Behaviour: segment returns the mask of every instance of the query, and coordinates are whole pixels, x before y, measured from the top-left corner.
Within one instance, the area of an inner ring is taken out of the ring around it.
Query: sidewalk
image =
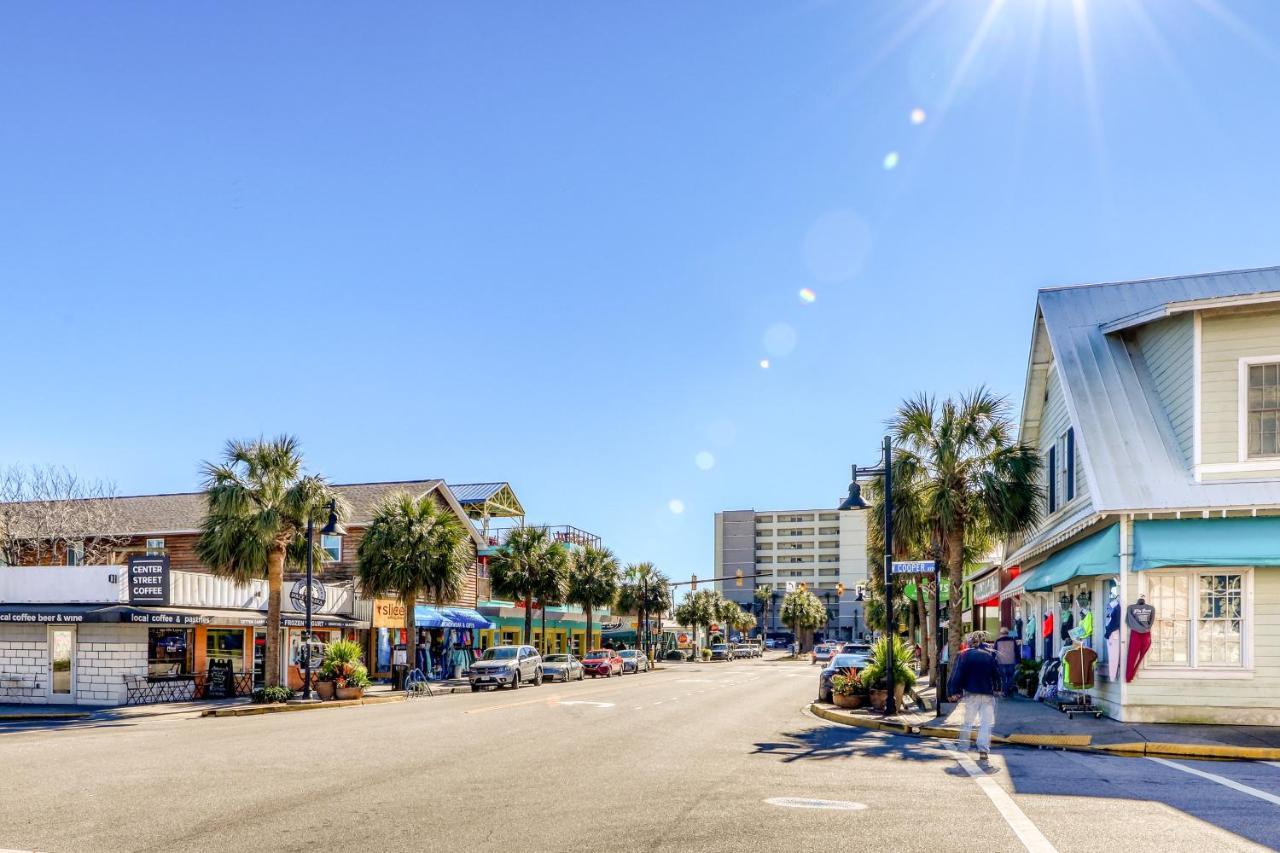
[[[1054,707],[1023,698],[998,700],[992,741],[996,743],[1088,751],[1129,756],[1157,755],[1172,757],[1224,758],[1259,760],[1280,760],[1280,727],[1122,723],[1105,717],[1101,719],[1080,716],[1070,719]],[[959,706],[944,704],[941,718],[930,712],[913,711],[888,718],[864,709],[850,710],[840,709],[826,703],[813,703],[812,712],[832,722],[909,735],[956,739],[964,718]],[[932,690],[921,691],[932,706]]]
[[[237,697],[227,699],[161,703],[110,707],[68,704],[28,704],[0,703],[0,724],[12,722],[89,722],[102,723],[126,721],[132,719],[179,714],[197,714],[212,709],[235,707],[249,704],[249,697]]]

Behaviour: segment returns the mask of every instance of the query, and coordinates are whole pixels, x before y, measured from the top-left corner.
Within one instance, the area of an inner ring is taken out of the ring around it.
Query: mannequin
[[[1120,610],[1118,589],[1113,587],[1111,591],[1105,614],[1104,633],[1107,651],[1107,673],[1109,681],[1116,681],[1119,675],[1120,653]]]
[[[1070,605],[1064,609],[1060,623],[1059,634],[1064,646],[1069,645],[1071,641],[1071,631],[1074,626],[1074,617]]]
[[[1051,610],[1046,609],[1042,624],[1042,629],[1043,647],[1044,651],[1043,656],[1046,660],[1052,657],[1053,631],[1054,618]]]
[[[1151,629],[1154,622],[1155,608],[1145,602],[1145,596],[1139,595],[1137,602],[1127,608],[1125,619],[1126,625],[1130,628],[1128,653],[1126,664],[1126,682],[1131,682],[1151,645]]]

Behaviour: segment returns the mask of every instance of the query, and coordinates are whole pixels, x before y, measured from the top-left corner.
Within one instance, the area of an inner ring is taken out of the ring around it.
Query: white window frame
[[[1280,455],[1273,455],[1250,458],[1248,451],[1248,376],[1250,367],[1266,364],[1280,364],[1280,355],[1240,357],[1238,365],[1238,451],[1237,458],[1239,463],[1247,463],[1249,468],[1259,470],[1280,470]]]
[[[343,548],[342,536],[337,534],[321,534],[321,546],[326,555],[325,562],[341,562],[342,558]],[[336,558],[331,555],[326,544],[326,540],[337,539],[337,550],[338,554]]]
[[[161,555],[165,553],[165,538],[147,538],[145,542],[146,555]]]
[[[1150,589],[1149,581],[1151,577],[1174,576],[1185,576],[1189,578],[1188,587],[1190,623],[1188,634],[1188,664],[1162,664],[1151,661],[1150,657],[1145,658],[1134,679],[1252,679],[1254,675],[1254,647],[1255,625],[1254,602],[1254,569],[1250,567],[1183,567],[1137,572],[1139,595],[1146,595]],[[1218,664],[1198,665],[1199,579],[1202,575],[1234,574],[1242,574],[1242,619],[1241,665],[1237,667]],[[1129,632],[1124,628],[1122,615],[1122,628],[1127,641]],[[1156,620],[1161,617],[1157,611]]]

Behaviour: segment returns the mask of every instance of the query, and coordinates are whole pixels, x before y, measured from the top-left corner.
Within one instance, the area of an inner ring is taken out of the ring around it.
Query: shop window
[[[165,538],[146,538],[146,554],[149,556],[160,556],[165,554]]]
[[[148,670],[150,675],[161,675],[190,673],[192,669],[192,631],[188,629],[160,628],[149,628],[148,633]]]
[[[245,672],[244,639],[244,631],[239,629],[223,629],[209,628],[206,635],[206,658],[210,661],[230,661],[234,672]]]
[[[1196,641],[1196,660],[1198,665],[1240,666],[1243,661],[1243,575],[1233,574],[1203,574],[1199,576],[1198,595],[1198,617]]]
[[[328,562],[340,562],[342,558],[342,537],[339,535],[330,535],[326,534],[321,536],[321,546],[326,555],[325,560]]]
[[[66,566],[79,566],[84,564],[85,554],[85,549],[83,541],[66,543]]]
[[[1156,608],[1156,619],[1152,632],[1152,647],[1147,659],[1151,664],[1182,667],[1239,667],[1245,664],[1245,572],[1204,572],[1203,573],[1153,574],[1147,577],[1147,602]]]

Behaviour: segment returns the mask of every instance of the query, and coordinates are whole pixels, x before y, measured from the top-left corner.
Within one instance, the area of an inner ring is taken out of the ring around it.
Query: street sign
[[[931,560],[926,561],[896,561],[892,563],[892,574],[896,575],[903,574],[931,574],[935,572],[936,568],[936,562]]]
[[[796,581],[786,581],[786,590],[788,593],[796,591]]]

